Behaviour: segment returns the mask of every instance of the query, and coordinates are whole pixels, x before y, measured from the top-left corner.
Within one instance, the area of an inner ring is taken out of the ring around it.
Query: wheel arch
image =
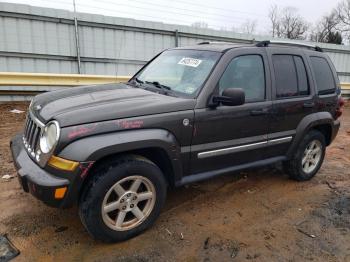
[[[181,180],[183,173],[181,158],[181,149],[179,144],[174,135],[167,130],[159,129],[147,129],[143,130],[131,130],[113,133],[103,134],[88,137],[77,140],[67,145],[57,156],[79,162],[93,162],[93,164],[87,173],[79,188],[75,189],[77,193],[82,191],[85,185],[86,181],[93,177],[94,170],[102,165],[111,160],[127,155],[133,155],[145,158],[157,165],[164,174],[169,186],[175,185],[177,181]]]
[[[331,142],[332,134],[332,127],[330,123],[327,123],[323,124],[319,124],[312,127],[312,129],[316,130],[320,132],[324,135],[326,143],[326,146],[329,146]]]
[[[175,171],[172,167],[171,159],[165,150],[161,148],[157,147],[149,147],[147,148],[143,148],[127,151],[125,151],[105,156],[95,161],[93,165],[89,171],[88,178],[92,177],[95,170],[105,165],[109,165],[108,163],[112,162],[119,158],[128,157],[132,157],[149,162],[159,167],[164,175],[169,186],[174,187],[176,179],[175,176]]]
[[[332,138],[334,138],[334,120],[332,116],[329,112],[320,112],[314,113],[306,116],[302,120],[297,127],[295,136],[289,149],[287,153],[287,158],[291,158],[296,151],[303,137],[311,130],[317,130],[322,133],[325,137],[327,147],[332,142]]]

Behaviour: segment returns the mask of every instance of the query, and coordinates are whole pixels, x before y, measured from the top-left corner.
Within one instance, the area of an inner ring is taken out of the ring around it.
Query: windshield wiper
[[[156,87],[162,89],[171,90],[171,88],[165,85],[161,84],[157,81],[145,81],[145,83],[154,85]]]
[[[151,85],[155,87],[163,90],[165,95],[168,95],[177,96],[167,91],[171,91],[173,90],[169,87],[165,85],[161,84],[157,81],[142,81],[136,77],[131,80],[138,83],[138,85],[134,87],[140,87],[148,89],[143,85],[146,84]]]
[[[143,84],[144,82],[136,77],[133,79],[138,83]]]
[[[136,77],[132,78],[131,80],[129,80],[127,84],[131,86],[136,88],[140,88],[144,82]]]

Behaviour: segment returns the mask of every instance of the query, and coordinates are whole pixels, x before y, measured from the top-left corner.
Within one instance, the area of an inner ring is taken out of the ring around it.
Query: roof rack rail
[[[204,45],[212,43],[208,41],[203,41],[205,42],[200,42],[196,44],[198,45]]]
[[[307,44],[295,42],[289,41],[268,40],[267,40],[259,42],[255,45],[258,47],[266,47],[270,45],[270,44],[281,45],[292,46],[309,48],[319,52],[323,52],[323,49],[320,47],[316,45]]]
[[[201,45],[216,44],[238,44],[233,42],[216,41],[203,41],[205,42],[201,42],[197,43],[197,45]]]

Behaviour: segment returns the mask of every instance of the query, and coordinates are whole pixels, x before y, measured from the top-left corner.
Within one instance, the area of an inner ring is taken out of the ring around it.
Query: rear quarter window
[[[336,90],[336,86],[334,77],[330,66],[328,62],[325,58],[321,57],[316,57],[312,56],[314,57],[310,57],[311,63],[312,68],[314,73],[317,86],[318,94],[320,95],[331,94],[335,92]]]

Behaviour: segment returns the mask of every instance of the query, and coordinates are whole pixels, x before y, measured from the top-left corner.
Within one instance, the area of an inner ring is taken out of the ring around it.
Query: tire
[[[167,184],[163,174],[159,168],[152,162],[140,157],[134,156],[127,156],[104,163],[98,168],[96,168],[92,178],[88,181],[84,188],[79,201],[79,215],[83,224],[91,236],[96,239],[105,242],[116,242],[126,240],[136,236],[150,227],[158,217],[166,199]]]
[[[302,140],[293,158],[283,163],[284,169],[291,179],[299,181],[305,181],[309,180],[314,177],[320,168],[323,162],[325,154],[326,146],[325,138],[323,134],[316,130],[310,130]],[[315,146],[311,145],[316,142]],[[319,151],[315,149],[319,147]],[[315,163],[312,166],[311,163]]]

